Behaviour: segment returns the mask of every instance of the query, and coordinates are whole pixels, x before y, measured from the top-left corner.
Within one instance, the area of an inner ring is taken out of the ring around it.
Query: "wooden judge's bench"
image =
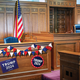
[[[80,52],[80,33],[53,33],[55,34],[51,33],[41,33],[39,34],[37,33],[32,34],[35,35],[37,37],[37,41],[47,41],[45,40],[50,41],[54,42],[53,43],[53,48],[51,54],[51,67],[55,70],[56,69],[60,69],[60,53],[59,55],[58,51],[63,50],[76,52]]]

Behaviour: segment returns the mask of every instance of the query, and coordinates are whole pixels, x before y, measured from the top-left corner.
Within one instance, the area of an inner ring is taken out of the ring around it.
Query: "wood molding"
[[[49,0],[49,6],[58,6],[65,7],[63,6],[68,7],[75,7],[76,6],[76,2],[74,1],[68,1],[64,0],[66,1],[61,1]]]

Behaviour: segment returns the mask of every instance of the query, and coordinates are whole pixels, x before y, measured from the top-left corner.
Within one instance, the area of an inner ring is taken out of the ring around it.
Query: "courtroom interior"
[[[0,80],[80,80],[80,1],[78,0],[0,0]]]

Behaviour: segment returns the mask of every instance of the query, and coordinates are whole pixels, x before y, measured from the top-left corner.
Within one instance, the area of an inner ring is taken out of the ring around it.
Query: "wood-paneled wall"
[[[43,3],[33,2],[20,2],[21,6],[21,11],[23,20],[24,28],[24,33],[28,33],[26,32],[31,33],[33,32],[38,33],[42,31],[47,31],[47,24],[46,26],[47,22],[47,19],[46,21],[47,16],[47,12],[46,7],[47,9],[47,3]],[[14,25],[15,21],[15,3],[17,2],[13,1],[9,2],[8,0],[8,2],[4,2],[2,3],[1,1],[0,6],[0,35],[1,33],[0,40],[1,40],[6,37],[11,36],[13,36],[15,24]]]
[[[14,9],[11,5],[11,7],[7,7],[3,6],[5,7],[1,6],[0,7],[0,36],[1,34],[0,39],[2,39],[7,36],[12,36],[13,34],[13,29],[14,15],[14,11],[13,13]]]
[[[74,18],[75,17],[75,18],[75,22],[73,19],[73,23],[77,23],[79,23],[79,15],[77,15],[77,21],[78,22],[76,22],[76,20],[76,18],[75,9],[76,5],[76,0],[48,0],[47,3],[45,1],[44,3],[40,2],[30,2],[20,1],[22,15],[23,19],[24,29],[24,33],[40,33],[42,31],[46,31],[50,32],[50,21],[49,17],[50,7],[57,7],[74,8],[74,11],[73,11],[75,15],[74,17],[73,15],[72,17]],[[4,37],[13,36],[15,23],[15,5],[16,1],[12,0],[14,1],[7,1],[3,2],[5,1],[0,1],[0,25],[1,23],[0,28],[0,34],[1,34],[0,38],[0,42],[2,41]],[[79,7],[78,10],[79,12]]]

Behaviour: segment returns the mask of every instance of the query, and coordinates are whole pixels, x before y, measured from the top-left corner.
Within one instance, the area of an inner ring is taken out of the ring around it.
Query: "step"
[[[56,71],[52,71],[49,73],[42,74],[42,80],[60,80],[60,70],[54,70]]]

